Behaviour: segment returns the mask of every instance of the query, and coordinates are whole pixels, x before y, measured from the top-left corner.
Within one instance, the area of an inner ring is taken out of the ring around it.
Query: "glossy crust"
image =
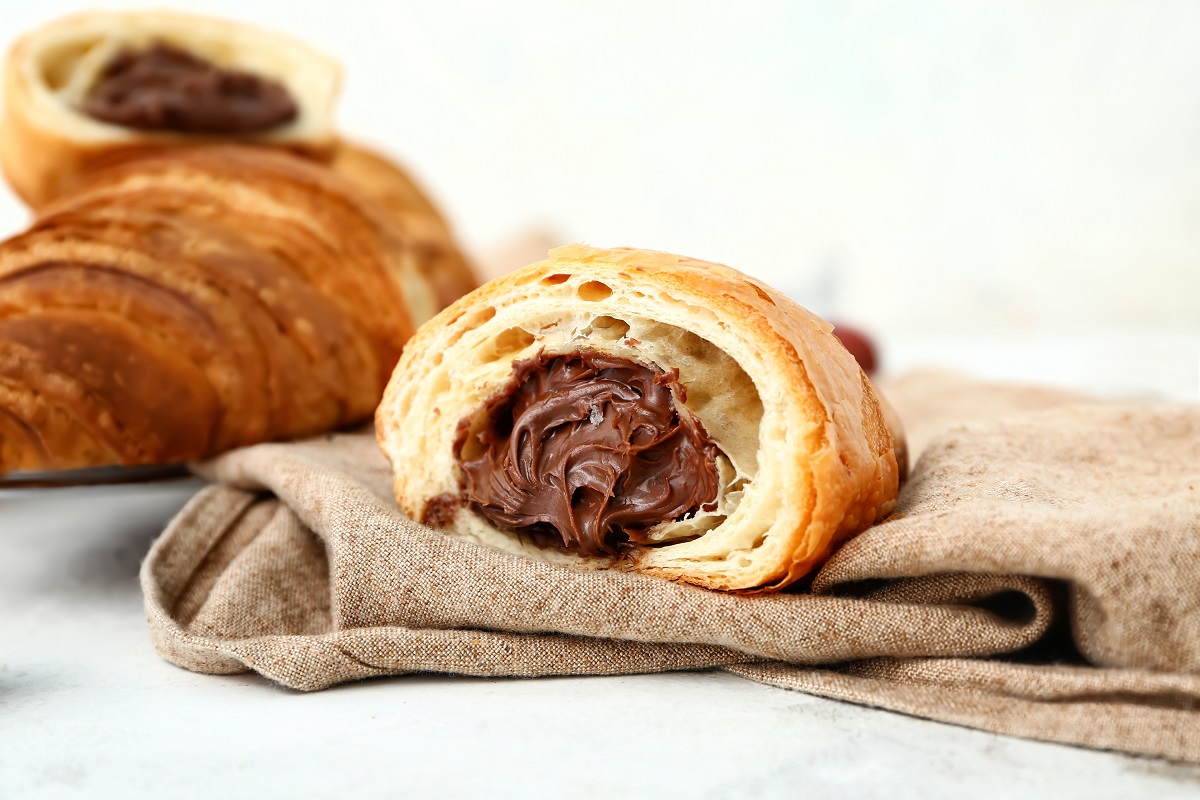
[[[473,270],[458,246],[448,222],[429,197],[403,168],[380,154],[358,144],[341,141],[330,164],[334,170],[352,182],[364,193],[388,210],[402,225],[411,246],[419,252],[422,272],[433,287],[438,299],[438,309],[444,308],[479,285]]]
[[[512,550],[581,567],[629,569],[722,590],[771,591],[783,588],[819,567],[839,542],[883,518],[894,508],[902,466],[897,462],[898,420],[889,420],[871,384],[825,322],[773,290],[728,267],[663,253],[625,249],[603,250],[577,245],[552,250],[548,259],[491,282],[452,305],[420,329],[407,348],[389,384],[376,418],[379,439],[394,468],[396,499],[408,514],[422,520],[434,505],[448,531]],[[719,509],[711,517],[662,524],[660,545],[632,550],[625,558],[590,558],[543,548],[492,526],[467,506],[446,507],[445,496],[458,494],[459,476],[451,445],[459,419],[471,416],[510,378],[512,362],[542,350],[564,352],[584,346],[678,371],[688,394],[686,408],[697,416],[728,458]]]
[[[421,284],[401,235],[347,183],[324,167],[269,149],[227,145],[170,150],[128,157],[91,174],[45,210],[29,231],[0,244],[0,472],[176,462],[203,457],[235,446],[317,433],[369,417],[413,325],[405,283]],[[426,286],[420,313],[428,314],[433,298]]]
[[[89,12],[61,18],[25,35],[8,53],[4,69],[4,111],[0,131],[0,164],[16,192],[35,209],[54,198],[78,175],[92,168],[96,161],[130,147],[189,145],[231,138],[135,130],[95,120],[77,109],[104,64],[123,46],[142,47],[156,41],[172,44],[224,67],[236,67],[283,82],[298,105],[299,114],[293,122],[265,132],[238,137],[242,141],[284,148],[320,158],[330,158],[336,145],[332,114],[340,82],[340,67],[331,58],[296,40],[242,23],[165,11],[135,11],[127,12]]]

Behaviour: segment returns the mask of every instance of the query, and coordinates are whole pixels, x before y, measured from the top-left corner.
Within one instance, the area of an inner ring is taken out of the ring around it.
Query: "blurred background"
[[[1089,389],[1200,398],[1200,2],[756,2],[459,2],[444,0],[302,2],[185,1],[121,4],[121,8],[164,5],[257,22],[307,40],[341,59],[345,69],[339,116],[346,133],[379,146],[406,162],[439,200],[468,248],[490,274],[538,257],[546,246],[572,241],[662,249],[728,263],[771,283],[828,318],[852,323],[876,337],[891,372],[926,362],[969,369],[991,377],[1037,380]],[[6,45],[26,29],[91,3],[5,0],[1,33]],[[24,207],[6,193],[0,199],[0,229],[7,235],[26,223]]]

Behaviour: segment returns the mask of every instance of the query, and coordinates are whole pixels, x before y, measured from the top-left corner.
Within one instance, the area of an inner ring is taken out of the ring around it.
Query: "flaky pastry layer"
[[[449,223],[431,199],[406,170],[394,162],[364,146],[343,140],[339,144],[330,165],[333,170],[355,184],[358,189],[386,209],[403,228],[408,245],[418,254],[417,266],[436,294],[438,311],[480,285],[471,266],[458,245]]]
[[[435,302],[399,232],[332,171],[289,154],[256,147],[223,145],[160,151],[128,158],[91,174],[47,208],[28,231],[0,244],[0,471],[78,468],[111,464],[156,464],[196,459],[237,446],[313,434],[370,417],[415,322],[433,314]]]

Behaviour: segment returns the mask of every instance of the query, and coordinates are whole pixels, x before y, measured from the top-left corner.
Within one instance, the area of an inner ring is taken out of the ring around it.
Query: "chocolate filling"
[[[717,447],[694,416],[678,410],[672,397],[684,403],[687,391],[678,381],[678,374],[594,351],[581,350],[561,355],[542,354],[514,364],[513,379],[507,387],[487,401],[482,411],[487,421],[468,447],[473,418],[461,420],[454,450],[462,471],[464,501],[497,526],[542,537],[551,536],[566,548],[589,555],[616,554],[628,543],[646,543],[645,530],[661,522],[683,518],[712,503],[718,494]]]
[[[244,134],[264,131],[292,121],[297,116],[297,107],[288,90],[280,83],[245,72],[223,69],[182,49],[159,42],[142,51],[123,50],[109,61],[83,103],[82,110],[95,119],[135,129],[214,134]]]

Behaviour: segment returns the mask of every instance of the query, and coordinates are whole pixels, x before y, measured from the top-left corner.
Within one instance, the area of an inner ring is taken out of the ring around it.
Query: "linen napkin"
[[[1012,735],[1200,762],[1200,406],[1098,403],[1058,390],[992,385],[945,374],[912,374],[884,387],[922,452],[892,517],[853,539],[805,587],[778,595],[737,596],[615,571],[581,571],[539,562],[444,535],[404,517],[390,496],[390,469],[369,432],[244,448],[197,467],[216,483],[199,493],[153,545],[140,573],[151,635],[159,654],[181,667],[207,673],[257,672],[286,687],[312,691],[360,678],[420,672],[489,676],[599,675],[719,668],[760,682]]]

